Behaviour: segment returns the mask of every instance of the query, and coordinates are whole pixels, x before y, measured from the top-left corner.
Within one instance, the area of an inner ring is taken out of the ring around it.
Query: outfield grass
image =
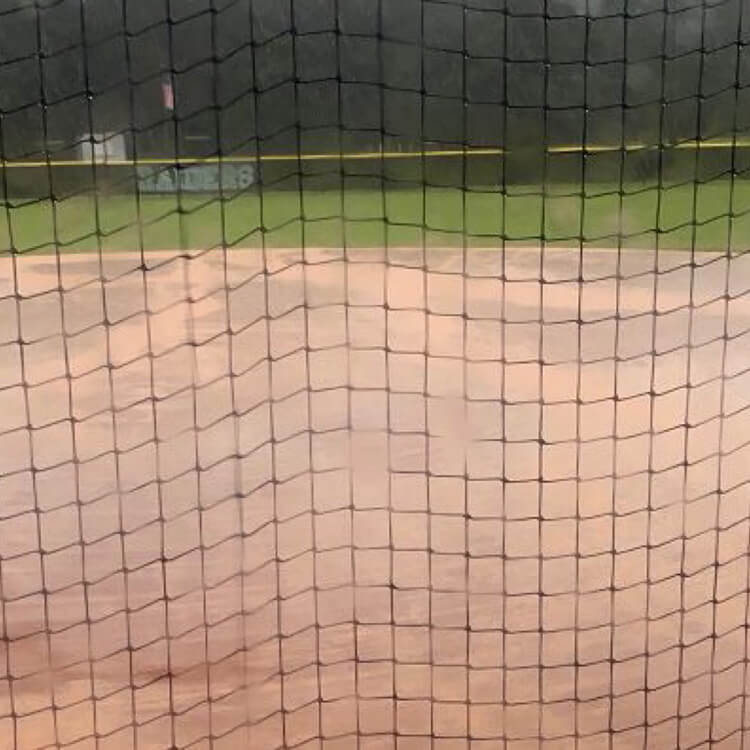
[[[719,180],[696,187],[685,185],[658,190],[630,184],[621,197],[616,186],[587,186],[588,197],[582,199],[573,185],[554,185],[543,198],[538,187],[512,187],[504,197],[498,190],[464,191],[453,188],[402,189],[385,191],[279,191],[238,195],[221,200],[214,196],[184,196],[180,211],[176,196],[143,196],[139,206],[132,195],[101,195],[96,199],[80,196],[61,201],[16,202],[0,216],[0,252],[12,248],[21,252],[78,252],[95,250],[100,246],[105,250],[207,248],[224,244],[239,247],[298,247],[334,247],[419,246],[424,242],[431,246],[499,246],[503,237],[512,244],[539,244],[541,237],[550,245],[577,245],[581,236],[589,247],[615,247],[619,242],[625,247],[646,248],[655,246],[658,227],[660,248],[727,251],[729,244],[735,253],[750,248],[750,181]]]

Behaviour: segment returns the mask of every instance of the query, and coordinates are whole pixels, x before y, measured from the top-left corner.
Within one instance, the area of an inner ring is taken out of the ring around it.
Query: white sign
[[[209,192],[230,191],[239,191],[247,188],[255,183],[255,167],[250,164],[229,164],[221,165],[204,164],[190,167],[168,167],[145,165],[139,165],[137,169],[139,191],[146,193]]]
[[[85,135],[83,140],[79,144],[79,158],[85,162],[93,162],[100,164],[122,161],[126,159],[126,147],[124,133],[105,133],[103,134]]]

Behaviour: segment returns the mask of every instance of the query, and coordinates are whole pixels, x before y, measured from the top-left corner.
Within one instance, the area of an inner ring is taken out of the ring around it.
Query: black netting
[[[0,0],[0,750],[160,748],[323,748],[327,750],[582,750],[678,747],[744,748],[747,734],[750,495],[750,96],[750,10],[742,0]]]

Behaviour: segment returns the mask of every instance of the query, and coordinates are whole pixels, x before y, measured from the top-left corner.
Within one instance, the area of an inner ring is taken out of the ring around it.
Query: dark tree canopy
[[[345,148],[378,149],[382,137],[390,148],[424,144],[519,147],[539,143],[573,145],[586,142],[606,144],[689,140],[698,137],[727,136],[750,125],[747,84],[750,66],[750,16],[745,0],[377,0],[35,0],[1,0],[0,14],[0,107],[5,159],[38,155],[46,145],[53,155],[68,153],[87,132],[126,132],[140,155],[174,153],[176,138],[181,154],[253,151],[258,137],[269,151],[322,151],[343,143]],[[175,88],[175,113],[164,107],[162,85],[169,80]]]

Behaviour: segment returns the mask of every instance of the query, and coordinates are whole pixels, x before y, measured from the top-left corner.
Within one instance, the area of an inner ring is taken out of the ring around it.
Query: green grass
[[[207,248],[224,244],[243,248],[260,246],[263,238],[267,247],[337,247],[418,246],[425,242],[431,246],[498,246],[503,236],[510,244],[538,244],[541,237],[550,245],[577,245],[579,236],[590,247],[615,247],[620,239],[623,247],[646,248],[655,246],[658,227],[660,248],[726,251],[729,245],[735,253],[750,248],[750,182],[719,180],[695,188],[691,185],[664,188],[659,202],[658,190],[629,185],[621,199],[616,186],[587,186],[588,196],[564,195],[576,191],[576,186],[554,185],[543,198],[538,187],[511,187],[506,196],[494,189],[464,191],[453,188],[404,189],[385,191],[279,191],[240,195],[222,201],[210,196],[184,196],[180,212],[176,196],[143,196],[139,211],[134,195],[100,195],[96,201],[91,197],[76,197],[61,201],[17,202],[0,215],[0,253],[11,248],[20,252],[84,252],[102,248],[108,251]]]

